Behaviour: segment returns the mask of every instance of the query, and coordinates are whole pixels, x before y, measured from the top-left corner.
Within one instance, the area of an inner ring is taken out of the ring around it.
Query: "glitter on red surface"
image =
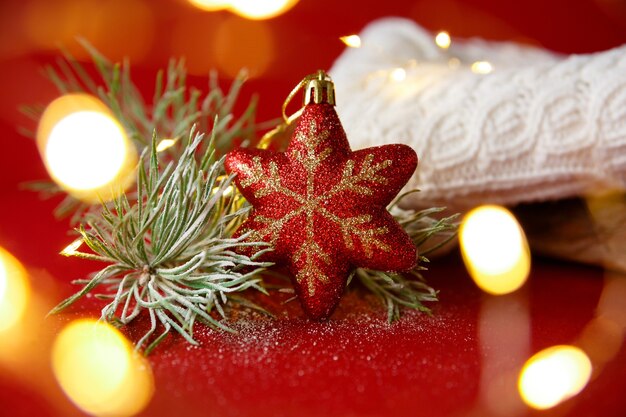
[[[428,276],[440,291],[440,302],[431,304],[432,316],[407,309],[399,321],[389,325],[377,299],[363,291],[348,291],[331,319],[323,323],[307,320],[296,303],[283,303],[291,295],[275,292],[268,296],[252,292],[253,301],[274,313],[273,319],[251,311],[242,310],[227,323],[239,332],[232,334],[197,326],[195,336],[201,346],[190,346],[180,335],[172,334],[149,357],[155,376],[157,395],[141,416],[158,417],[177,415],[211,417],[493,417],[514,415],[520,417],[573,417],[586,416],[623,417],[626,405],[623,394],[626,378],[626,344],[611,363],[581,394],[560,407],[538,413],[524,407],[515,414],[498,414],[490,410],[487,398],[501,403],[505,397],[486,397],[485,388],[502,375],[516,374],[523,361],[540,349],[559,344],[572,344],[592,318],[603,288],[602,270],[540,260],[535,264],[527,289],[514,296],[523,301],[514,304],[515,313],[527,318],[525,338],[509,337],[520,332],[515,323],[502,323],[503,318],[510,317],[511,304],[501,297],[482,294],[468,276],[457,253],[436,261]],[[150,320],[134,321],[129,330],[132,341],[142,337]],[[513,391],[504,393],[518,398],[514,378],[505,381]],[[88,309],[81,314],[100,314],[95,301]],[[497,308],[494,315],[484,310],[495,301]],[[488,335],[494,330],[499,343]],[[517,342],[528,350],[521,353]],[[500,333],[505,324],[508,332]]]
[[[389,324],[376,298],[361,290],[348,291],[332,318],[322,323],[306,320],[296,303],[281,304],[289,294],[273,293],[269,296],[254,294],[254,300],[275,313],[273,318],[245,311],[227,323],[238,332],[231,334],[198,327],[196,335],[201,347],[190,346],[178,335],[169,336],[149,357],[160,392],[144,414],[161,416],[173,414],[196,415],[200,409],[203,416],[256,417],[379,417],[388,416],[401,417],[418,416],[447,417],[460,415],[475,402],[479,392],[480,352],[476,334],[481,295],[468,278],[462,282],[453,279],[452,267],[462,268],[460,261],[452,261],[451,265],[439,264],[436,276],[439,286],[446,290],[441,303],[432,304],[433,316],[407,309],[400,321]],[[448,291],[450,280],[462,285],[453,295]],[[134,322],[132,339],[145,329],[135,328]],[[175,394],[176,402],[167,397]]]
[[[241,227],[237,234],[252,232],[247,240],[270,242],[275,250],[265,255],[265,259],[287,267],[292,275],[292,283],[307,315],[314,319],[324,319],[330,316],[342,296],[349,275],[354,266],[387,271],[405,271],[413,268],[417,261],[417,251],[410,238],[387,211],[386,207],[409,179],[417,166],[417,156],[410,147],[403,145],[388,145],[352,152],[338,117],[332,105],[321,103],[306,105],[287,151],[282,153],[256,149],[241,149],[229,152],[225,165],[228,172],[237,174],[236,183],[244,196],[255,207],[249,218]]]

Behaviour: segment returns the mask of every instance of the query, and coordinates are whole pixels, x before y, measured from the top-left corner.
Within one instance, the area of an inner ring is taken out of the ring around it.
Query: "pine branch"
[[[214,328],[230,331],[220,320],[225,317],[224,307],[232,295],[250,289],[264,292],[259,273],[272,264],[257,261],[258,257],[268,249],[264,242],[244,244],[263,248],[252,257],[239,254],[234,251],[247,236],[231,238],[249,208],[241,205],[241,200],[232,194],[231,178],[224,175],[222,159],[215,161],[214,135],[208,142],[193,130],[179,160],[161,168],[156,151],[156,138],[152,143],[150,152],[145,154],[142,159],[148,159],[147,164],[140,164],[137,175],[137,199],[132,203],[124,193],[111,203],[104,204],[100,212],[89,211],[78,231],[91,252],[66,251],[66,255],[110,263],[91,279],[77,282],[85,285],[81,290],[55,307],[50,314],[59,313],[98,287],[105,289],[98,297],[109,301],[102,310],[102,319],[114,323],[126,325],[147,309],[152,326],[137,344],[139,349],[152,339],[160,321],[164,331],[146,350],[151,350],[172,328],[180,333],[189,343],[196,344],[193,334],[195,321],[201,321]],[[195,154],[201,146],[205,149],[199,161]]]
[[[371,292],[379,298],[387,310],[387,317],[389,322],[393,322],[401,317],[401,307],[416,309],[423,312],[430,313],[430,309],[422,304],[425,302],[433,302],[438,301],[437,292],[431,287],[426,284],[421,274],[416,271],[411,271],[408,278],[401,274],[397,274],[358,268],[355,273],[360,282]]]
[[[157,145],[164,140],[171,140],[174,144],[158,153],[158,159],[163,162],[174,161],[180,158],[185,148],[182,140],[195,125],[200,132],[212,132],[215,138],[213,145],[219,155],[231,149],[234,143],[249,144],[255,136],[257,128],[255,121],[257,98],[253,97],[241,116],[236,118],[233,113],[239,92],[246,79],[246,73],[242,71],[227,91],[220,89],[216,72],[211,72],[206,94],[195,88],[188,86],[184,60],[171,60],[166,71],[159,71],[156,77],[154,93],[151,104],[147,104],[131,78],[129,61],[125,60],[121,63],[112,63],[85,40],[79,41],[89,53],[96,68],[99,79],[94,79],[86,68],[67,51],[63,51],[63,57],[57,60],[56,64],[44,67],[44,72],[61,94],[83,92],[96,96],[108,106],[139,150],[139,153],[150,145],[153,133],[156,132]],[[58,218],[78,213],[72,219],[75,225],[80,219],[80,215],[90,207],[67,194],[55,212]],[[45,109],[40,106],[31,106],[21,109],[29,118],[38,120]],[[66,193],[54,185],[47,189],[47,197]],[[204,153],[206,144],[200,143],[198,153]],[[213,123],[217,117],[218,123]]]
[[[457,214],[439,219],[431,217],[442,212],[446,208],[433,208],[417,211],[400,209],[397,204],[407,194],[403,194],[388,207],[392,214],[413,240],[420,254],[418,267],[406,274],[401,274],[358,268],[354,275],[364,287],[375,295],[387,309],[388,322],[392,322],[400,318],[402,308],[410,308],[429,313],[430,309],[422,303],[437,301],[437,292],[431,287],[427,285],[421,273],[426,268],[422,265],[429,262],[426,255],[434,252],[449,243],[456,235],[458,224],[454,221],[458,218]]]

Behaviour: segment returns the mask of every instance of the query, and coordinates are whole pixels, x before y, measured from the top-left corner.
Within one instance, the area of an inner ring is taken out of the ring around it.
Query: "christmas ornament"
[[[409,20],[394,18],[374,22],[362,32],[360,48],[349,48],[338,58],[330,72],[338,86],[337,93],[352,99],[339,103],[337,110],[353,143],[363,147],[403,140],[428,161],[409,181],[408,188],[419,186],[421,193],[408,197],[405,203],[414,207],[441,205],[463,209],[487,202],[510,205],[535,201],[547,201],[626,187],[626,113],[623,108],[626,97],[626,45],[596,54],[564,56],[542,49],[517,44],[471,40],[438,45],[434,36]]]
[[[263,255],[263,260],[270,260],[287,267],[292,275],[292,283],[305,312],[311,319],[323,319],[329,317],[339,301],[351,272],[356,267],[387,271],[405,271],[416,267],[417,251],[409,236],[385,209],[413,173],[417,164],[417,156],[411,148],[405,145],[386,145],[352,152],[334,107],[335,101],[333,82],[322,70],[315,76],[306,77],[300,85],[305,88],[304,107],[290,144],[284,153],[258,149],[238,149],[228,153],[225,163],[226,171],[237,174],[235,181],[242,194],[254,206],[250,216],[237,232],[237,236],[246,235],[249,241],[265,241],[271,244],[274,250]],[[254,251],[259,249],[243,247],[242,251]]]

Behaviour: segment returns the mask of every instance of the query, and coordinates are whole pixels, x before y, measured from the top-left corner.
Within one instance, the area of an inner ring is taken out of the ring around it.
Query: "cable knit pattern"
[[[357,49],[348,49],[339,57],[330,71],[336,86],[337,110],[354,149],[399,142],[413,146],[420,158],[420,166],[406,188],[418,188],[422,191],[407,198],[412,206],[445,205],[464,208],[488,202],[509,205],[525,202],[557,199],[626,186],[626,46],[597,54],[562,56],[541,49],[513,44],[473,40],[454,42],[450,50],[445,51],[434,45],[433,36],[411,21],[394,17],[371,23],[361,34],[363,46]],[[494,72],[484,75],[472,73],[469,65],[478,59],[492,62]],[[406,69],[406,78],[402,81],[392,81],[389,71],[398,67]],[[456,69],[448,61],[454,56],[462,63]]]

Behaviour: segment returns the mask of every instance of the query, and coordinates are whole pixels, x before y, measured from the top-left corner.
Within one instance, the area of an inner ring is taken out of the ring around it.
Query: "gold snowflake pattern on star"
[[[258,185],[253,195],[257,198],[278,194],[289,197],[297,202],[298,207],[280,218],[271,218],[261,215],[255,216],[255,221],[264,226],[250,232],[249,238],[252,242],[265,240],[272,245],[276,244],[283,228],[289,221],[300,215],[305,215],[305,237],[301,246],[294,251],[292,261],[298,264],[305,262],[296,275],[296,280],[301,284],[306,283],[309,295],[315,295],[315,280],[327,284],[328,278],[319,265],[315,258],[327,265],[331,263],[330,255],[315,241],[314,226],[314,216],[317,214],[334,223],[340,231],[344,245],[351,250],[355,247],[355,238],[358,240],[366,255],[370,256],[375,249],[387,252],[391,250],[390,246],[378,237],[388,232],[387,226],[366,228],[373,218],[370,214],[362,214],[343,219],[324,206],[323,202],[331,200],[341,193],[348,192],[364,195],[371,195],[374,191],[367,185],[371,183],[386,184],[388,179],[378,173],[394,163],[389,159],[373,164],[374,154],[368,154],[359,168],[355,172],[355,160],[349,159],[345,162],[340,179],[331,189],[320,195],[315,195],[315,179],[319,166],[333,152],[333,148],[326,144],[329,134],[326,130],[318,131],[315,121],[311,121],[307,132],[299,132],[297,139],[305,145],[305,151],[294,151],[295,160],[303,165],[306,171],[306,192],[302,194],[288,188],[282,184],[278,166],[273,160],[269,162],[265,171],[260,155],[253,157],[250,165],[242,164],[238,167],[244,178],[239,182],[242,188]],[[318,153],[319,146],[324,148]]]

